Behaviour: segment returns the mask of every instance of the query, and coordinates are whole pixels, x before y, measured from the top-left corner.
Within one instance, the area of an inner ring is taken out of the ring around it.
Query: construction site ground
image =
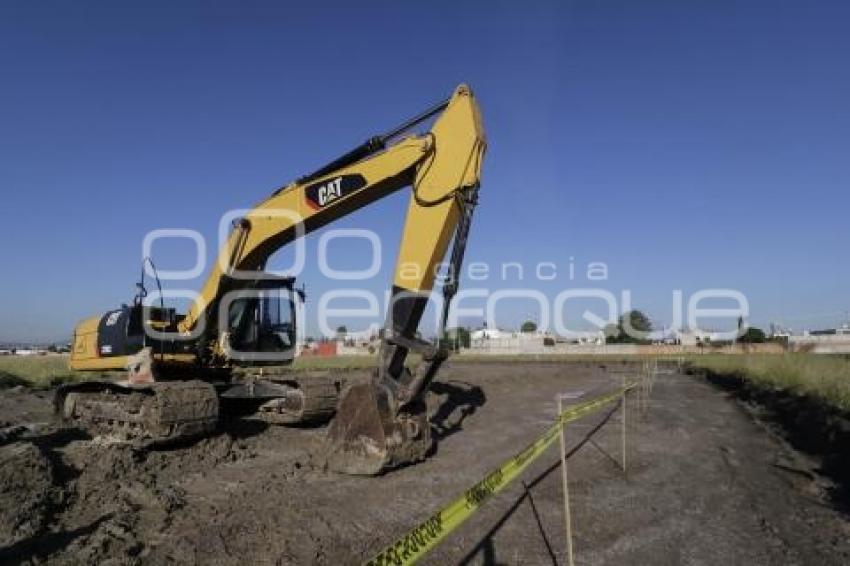
[[[362,562],[460,494],[539,435],[556,417],[556,394],[574,395],[614,388],[639,366],[617,363],[454,363],[447,364],[429,399],[437,450],[427,461],[377,477],[345,477],[326,470],[321,456],[324,428],[284,428],[246,419],[222,422],[216,435],[184,446],[145,451],[53,426],[50,390],[0,389],[0,489],[0,563],[103,564],[354,564]],[[850,564],[850,520],[830,498],[831,484],[817,473],[818,461],[791,448],[777,431],[729,393],[700,378],[662,367],[655,381],[647,412],[641,416],[634,401],[628,403],[627,473],[620,470],[620,413],[614,405],[567,427],[575,560],[580,564]],[[497,495],[423,560],[429,564],[564,564],[565,538],[558,448],[554,446],[503,492]]]

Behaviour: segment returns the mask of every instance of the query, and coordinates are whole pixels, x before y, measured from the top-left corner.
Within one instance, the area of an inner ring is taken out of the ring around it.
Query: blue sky
[[[673,289],[737,288],[748,297],[755,325],[777,320],[798,328],[836,325],[850,305],[847,225],[850,134],[849,6],[844,2],[745,2],[613,1],[509,3],[310,3],[296,8],[280,2],[4,3],[0,6],[0,188],[3,197],[0,341],[66,338],[77,320],[130,300],[138,275],[143,235],[155,228],[191,228],[206,235],[214,249],[218,219],[229,209],[252,205],[276,188],[444,97],[461,81],[472,85],[483,108],[489,144],[479,207],[466,261],[523,263],[526,280],[486,281],[488,288],[532,287],[552,297],[567,288],[600,286],[581,274],[589,261],[607,263],[610,278],[601,285],[615,294],[631,289],[634,304],[662,323],[670,320]],[[362,286],[377,291],[388,284],[407,194],[399,193],[334,225],[374,229],[385,241],[382,273]],[[192,247],[171,241],[154,249],[160,268],[187,268]],[[338,268],[366,265],[369,252],[359,243],[336,247],[330,258]],[[518,325],[533,304],[506,300],[498,309],[499,325]],[[310,267],[303,277],[313,298],[334,286]],[[541,260],[559,265],[555,281],[532,281],[529,274]],[[576,279],[568,278],[569,257],[576,266]]]

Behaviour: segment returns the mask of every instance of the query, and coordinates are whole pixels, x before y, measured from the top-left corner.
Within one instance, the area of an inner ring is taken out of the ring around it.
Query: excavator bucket
[[[432,448],[432,439],[425,404],[421,402],[412,404],[396,414],[390,395],[386,388],[370,382],[350,385],[343,393],[338,406],[336,415],[330,425],[328,432],[329,449],[328,464],[331,470],[354,475],[377,475],[394,468],[424,460]]]

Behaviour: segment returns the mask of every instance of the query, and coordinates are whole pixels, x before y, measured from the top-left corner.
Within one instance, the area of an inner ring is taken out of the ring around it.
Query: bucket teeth
[[[334,471],[357,475],[375,475],[394,468],[424,460],[433,446],[425,403],[412,403],[396,414],[393,408],[392,398],[386,388],[369,383],[351,385],[343,392],[335,417],[328,430],[328,467]]]

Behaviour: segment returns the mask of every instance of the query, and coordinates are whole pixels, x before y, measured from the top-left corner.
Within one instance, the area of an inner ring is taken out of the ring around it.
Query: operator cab
[[[234,362],[267,363],[273,364],[290,363],[295,357],[297,344],[296,321],[297,305],[304,300],[304,291],[294,288],[294,277],[278,277],[264,274],[263,278],[240,280],[228,278],[228,291],[223,298],[223,311],[227,313],[225,340],[223,344],[227,357]]]
[[[220,309],[215,309],[209,327],[218,337],[225,337],[220,343],[227,358],[234,363],[269,364],[288,364],[295,358],[297,344],[296,321],[297,306],[304,301],[304,290],[294,289],[294,277],[279,277],[262,273],[262,277],[246,279],[226,278]],[[199,341],[178,338],[178,325],[184,316],[165,306],[144,305],[144,286],[132,305],[125,305],[79,327],[75,331],[72,364],[92,359],[135,355],[146,347],[150,347],[154,355],[195,355],[198,350]]]

